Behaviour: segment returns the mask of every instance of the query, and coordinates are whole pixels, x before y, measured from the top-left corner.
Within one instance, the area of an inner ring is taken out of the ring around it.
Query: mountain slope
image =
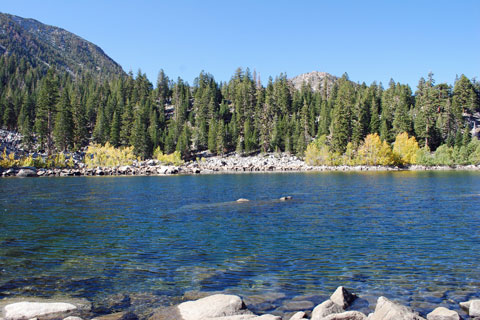
[[[67,71],[74,75],[90,72],[101,78],[106,78],[125,73],[119,65],[104,53],[102,49],[74,34],[60,28],[43,24],[36,20],[32,19],[27,19],[12,15],[0,13],[0,55],[7,54],[15,54],[20,58],[24,58],[34,66],[41,65],[50,66],[54,66],[58,69]]]

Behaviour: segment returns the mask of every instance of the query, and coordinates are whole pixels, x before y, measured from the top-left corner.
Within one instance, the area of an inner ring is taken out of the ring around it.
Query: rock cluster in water
[[[289,320],[309,319],[314,320],[425,320],[418,313],[407,307],[392,301],[382,296],[378,298],[374,311],[367,315],[359,311],[349,309],[358,297],[342,287],[338,287],[334,293],[329,298],[313,308],[313,304],[305,304],[301,301],[297,301],[298,307],[303,306],[313,310],[298,311],[294,313],[279,315],[268,314],[258,315],[248,309],[244,300],[238,296],[226,294],[215,294],[191,301],[183,302],[173,306],[158,308],[146,315],[138,315],[130,311],[124,311],[95,316],[93,310],[100,314],[103,309],[92,310],[92,305],[84,301],[63,302],[46,300],[40,301],[20,301],[10,302],[6,300],[0,300],[0,306],[1,310],[0,319],[5,320],[26,320],[30,319],[43,320],[51,320],[55,319],[72,320],[92,319],[101,320],[136,320],[141,319],[158,320]],[[461,320],[458,312],[442,307],[438,307],[426,315],[426,320]],[[472,300],[460,303],[460,307],[465,310],[471,319],[480,319],[480,300]]]
[[[464,166],[448,167],[444,166],[428,167],[416,165],[405,168],[382,166],[309,166],[302,160],[295,156],[284,154],[267,154],[253,156],[243,157],[236,155],[225,157],[215,157],[203,158],[198,161],[191,161],[179,166],[165,165],[156,160],[141,161],[135,162],[131,165],[111,167],[103,167],[89,168],[85,167],[83,163],[77,163],[76,168],[69,168],[39,169],[32,167],[12,168],[4,170],[0,169],[0,175],[4,177],[14,176],[23,177],[52,176],[106,176],[119,175],[130,176],[137,175],[141,176],[158,175],[187,174],[237,173],[262,172],[305,172],[312,171],[316,172],[321,171],[387,171],[410,170],[420,171],[423,170],[480,170],[480,166]]]

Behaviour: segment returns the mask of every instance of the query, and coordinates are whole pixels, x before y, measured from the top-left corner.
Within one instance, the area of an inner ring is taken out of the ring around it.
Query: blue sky
[[[131,70],[135,73],[140,68],[154,84],[159,70],[163,68],[169,77],[175,79],[179,76],[190,83],[203,70],[212,73],[217,81],[229,81],[237,67],[255,69],[265,83],[267,78],[285,72],[289,77],[316,70],[340,76],[346,71],[352,81],[370,83],[375,80],[387,85],[390,79],[416,87],[419,78],[433,71],[436,83],[445,82],[452,84],[456,75],[465,74],[468,78],[480,77],[480,1],[409,1],[263,1],[259,0],[227,1],[154,1],[138,0],[134,1],[86,0],[79,1],[59,0],[17,0],[2,2],[0,11],[34,19],[66,29],[98,45],[127,71]]]

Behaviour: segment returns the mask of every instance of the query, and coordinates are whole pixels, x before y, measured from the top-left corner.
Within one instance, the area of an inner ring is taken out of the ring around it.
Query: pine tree
[[[371,115],[369,127],[369,132],[372,134],[377,133],[377,135],[380,131],[380,126],[379,109],[377,101],[377,99],[373,97],[372,99],[370,115],[371,113]]]
[[[208,131],[208,148],[212,153],[216,153],[217,149],[217,123],[215,119],[216,118],[212,118],[210,122],[210,125]]]
[[[40,92],[38,97],[35,124],[35,131],[36,131],[38,140],[41,146],[46,149],[49,154],[53,151],[53,141],[52,137],[54,122],[55,111],[58,97],[58,82],[53,69],[50,68],[41,86]]]
[[[88,133],[86,113],[84,105],[81,100],[80,93],[77,91],[75,91],[72,96],[71,102],[72,104],[73,121],[74,125],[73,136],[74,149],[78,150],[86,144],[88,140]]]
[[[143,159],[148,158],[151,154],[151,144],[147,130],[147,128],[144,117],[143,110],[138,110],[136,114],[134,124],[132,130],[132,146],[133,144],[135,154]]]
[[[64,89],[61,95],[60,100],[57,106],[57,111],[55,123],[54,134],[55,142],[58,149],[64,151],[73,147],[73,133],[74,125],[73,120],[70,100],[68,90]]]
[[[335,103],[332,122],[333,122],[332,131],[332,150],[340,153],[344,152],[351,136],[351,112],[354,96],[354,92],[353,87],[346,75],[339,80],[340,81],[337,97]]]
[[[477,96],[475,92],[474,87],[471,82],[466,76],[462,74],[459,80],[455,82],[453,93],[453,104],[455,112],[457,119],[461,119],[462,113],[467,112],[471,113],[475,112],[478,108],[478,103]]]
[[[110,130],[110,134],[109,141],[112,146],[117,147],[120,145],[120,124],[121,120],[118,112],[114,111],[113,115],[112,124]]]
[[[217,138],[216,142],[217,150],[217,154],[222,155],[224,154],[227,148],[227,139],[226,128],[223,122],[219,121],[217,125],[218,128],[217,133]]]
[[[93,137],[96,142],[103,145],[107,142],[107,138],[109,137],[108,127],[105,114],[103,107],[100,106],[100,107],[97,112],[97,116],[95,126],[93,132]]]
[[[133,119],[133,109],[132,105],[129,100],[128,102],[127,100],[122,117],[121,122],[120,140],[121,145],[130,145],[130,140],[132,135]]]
[[[178,141],[176,148],[176,151],[179,151],[184,159],[189,157],[190,153],[190,133],[188,128],[187,125],[184,125],[180,135]]]

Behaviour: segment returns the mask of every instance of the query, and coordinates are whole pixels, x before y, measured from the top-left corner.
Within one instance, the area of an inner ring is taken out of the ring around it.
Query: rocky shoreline
[[[225,157],[211,157],[185,163],[179,166],[165,165],[156,160],[139,161],[127,166],[86,168],[83,163],[77,162],[74,168],[54,168],[48,169],[29,167],[20,167],[5,169],[0,169],[0,177],[10,177],[14,176],[21,177],[78,176],[146,176],[188,174],[242,173],[291,172],[323,172],[336,171],[340,172],[385,171],[436,171],[457,170],[480,171],[480,165],[452,166],[429,166],[413,165],[404,167],[392,166],[311,166],[295,156],[283,154],[268,154],[244,157],[236,155]]]
[[[293,301],[290,310],[298,310],[277,314],[256,314],[248,308],[248,299],[243,299],[236,295],[222,293],[207,295],[197,299],[190,299],[185,295],[182,303],[150,309],[145,313],[139,312],[130,306],[131,299],[120,295],[116,301],[109,302],[113,308],[107,309],[99,308],[88,301],[83,299],[76,299],[54,300],[25,298],[7,299],[0,300],[0,320],[25,320],[29,319],[44,320],[52,320],[56,319],[73,320],[93,319],[100,320],[137,320],[141,319],[156,320],[287,320],[309,319],[314,320],[442,320],[480,319],[480,299],[475,299],[459,303],[458,312],[441,306],[434,309],[424,317],[410,308],[382,296],[377,299],[374,308],[368,315],[356,309],[356,301],[362,300],[362,297],[350,292],[340,285],[329,298],[316,305],[312,303],[308,304],[303,301]]]

